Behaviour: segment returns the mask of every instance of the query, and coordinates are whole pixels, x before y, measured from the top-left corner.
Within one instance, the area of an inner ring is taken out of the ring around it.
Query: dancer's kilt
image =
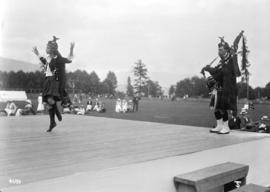
[[[52,97],[55,99],[53,100],[59,101],[60,99],[59,85],[59,81],[56,80],[54,76],[48,76],[50,77],[46,77],[43,85],[43,101],[46,102],[47,102],[48,97]]]

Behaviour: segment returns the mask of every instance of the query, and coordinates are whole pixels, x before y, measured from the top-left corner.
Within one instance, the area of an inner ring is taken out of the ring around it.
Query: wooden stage
[[[269,136],[269,134],[250,133],[246,132],[234,131],[227,135],[210,134],[209,129],[196,127],[148,122],[103,118],[99,117],[66,115],[63,116],[63,122],[59,122],[57,127],[50,133],[45,132],[48,126],[48,116],[44,115],[38,115],[36,116],[12,117],[0,117],[0,123],[1,127],[0,132],[0,190],[3,188],[8,188],[18,184],[22,185],[76,174],[84,172],[100,171],[105,169],[165,158],[168,157],[179,156],[205,150],[242,143],[264,138]]]

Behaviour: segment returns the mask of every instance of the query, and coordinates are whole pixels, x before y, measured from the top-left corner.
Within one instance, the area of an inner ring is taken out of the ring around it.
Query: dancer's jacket
[[[49,64],[47,65],[49,66],[51,71],[52,71],[55,78],[55,80],[59,81],[59,90],[61,99],[66,96],[65,86],[66,84],[65,66],[65,64],[73,62],[71,60],[61,56],[60,54],[57,54],[56,57],[52,58]],[[46,59],[43,57],[41,57],[40,60],[45,66],[47,63]]]

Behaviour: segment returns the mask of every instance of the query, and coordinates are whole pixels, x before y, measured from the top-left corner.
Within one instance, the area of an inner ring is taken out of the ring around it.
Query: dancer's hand
[[[73,52],[75,45],[75,43],[73,42],[71,42],[70,47],[70,52],[69,56],[72,57],[73,57]]]
[[[33,50],[34,54],[38,56],[39,56],[39,52],[36,46],[35,48],[34,46]]]
[[[75,46],[75,43],[73,42],[71,42],[70,46],[70,50],[73,50]]]

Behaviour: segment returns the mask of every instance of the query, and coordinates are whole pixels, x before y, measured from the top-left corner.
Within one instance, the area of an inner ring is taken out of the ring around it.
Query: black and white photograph
[[[0,0],[0,192],[192,192],[270,192],[270,21],[270,0]]]

